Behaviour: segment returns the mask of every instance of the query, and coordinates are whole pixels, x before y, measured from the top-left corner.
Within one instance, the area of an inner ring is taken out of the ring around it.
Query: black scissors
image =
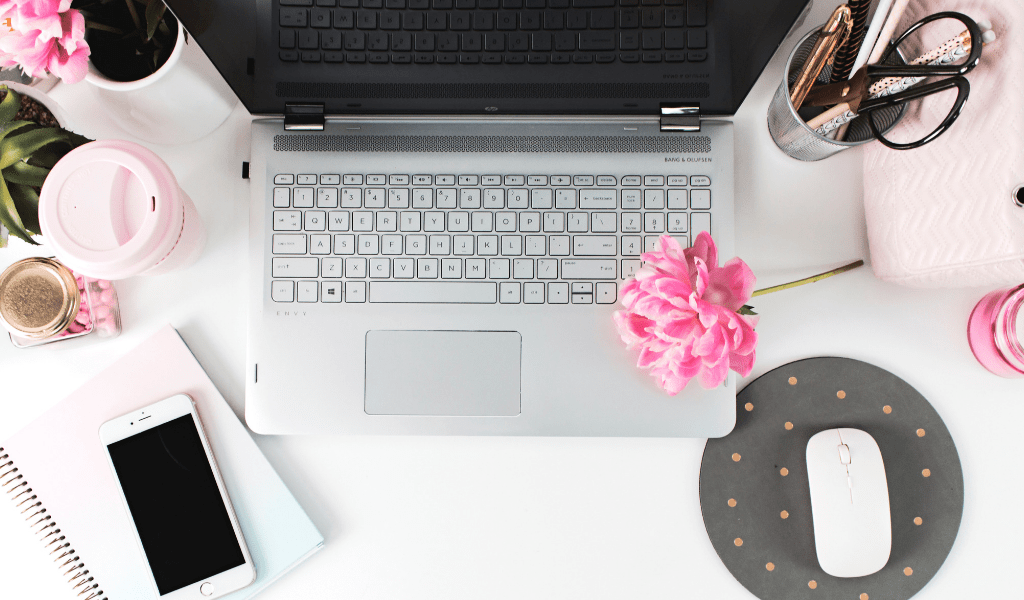
[[[865,115],[872,135],[887,147],[900,150],[914,149],[929,143],[947,131],[961,113],[970,93],[970,84],[964,76],[980,62],[983,46],[983,33],[976,22],[962,13],[954,12],[941,12],[926,17],[911,26],[897,39],[889,43],[878,64],[865,65],[848,81],[816,86],[808,95],[803,105],[810,106],[827,106],[848,103],[852,111],[858,115]],[[896,50],[910,36],[928,24],[941,19],[954,19],[964,24],[970,36],[971,46],[967,60],[958,64],[892,64]],[[876,118],[880,110],[899,108],[909,102],[952,89],[956,87],[958,95],[949,113],[933,131],[918,141],[907,143],[893,142],[885,137]],[[887,78],[924,78],[941,77],[941,79],[889,95],[869,95],[872,84]]]

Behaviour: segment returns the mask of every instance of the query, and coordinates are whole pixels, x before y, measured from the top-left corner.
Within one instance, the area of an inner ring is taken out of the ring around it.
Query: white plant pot
[[[175,46],[167,61],[154,73],[140,80],[128,82],[114,81],[101,74],[90,61],[86,79],[92,85],[111,112],[114,120],[129,133],[143,140],[159,144],[179,144],[197,140],[212,132],[228,117],[238,100],[205,54],[179,24]]]

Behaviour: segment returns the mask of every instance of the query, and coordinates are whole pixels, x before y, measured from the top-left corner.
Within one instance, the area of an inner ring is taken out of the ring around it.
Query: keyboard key
[[[555,207],[558,209],[576,209],[577,193],[575,189],[557,189],[555,192]]]
[[[644,208],[650,210],[665,209],[665,194],[664,190],[656,189],[648,189],[644,191]]]
[[[517,217],[515,212],[497,212],[495,215],[495,225],[494,230],[498,232],[512,232],[516,231]]]
[[[402,239],[403,241],[402,235],[392,234],[381,236],[380,248],[381,254],[388,255],[400,255],[402,252]]]
[[[314,192],[313,188],[295,188],[293,191],[293,206],[296,208],[312,208],[314,205]]]
[[[277,187],[279,188],[274,188],[273,203],[274,208],[288,208],[290,205],[290,188],[285,188]]]
[[[453,209],[457,207],[457,192],[455,189],[447,188],[443,188],[436,191],[436,208],[441,209]]]
[[[557,279],[558,275],[558,261],[555,259],[537,259],[537,278],[546,280],[549,279]]]
[[[375,234],[364,234],[358,236],[357,243],[357,253],[363,255],[374,255],[379,254],[379,237]]]
[[[637,175],[623,176],[621,180],[621,185],[626,186],[641,186],[641,177]]]
[[[419,209],[428,209],[433,208],[433,189],[428,188],[426,189],[414,189],[412,192],[412,207]]]
[[[615,7],[615,0],[572,0],[573,7],[578,8],[590,8]]]
[[[465,277],[468,279],[484,279],[486,276],[486,260],[481,258],[465,259]]]
[[[321,174],[320,177],[320,185],[339,185],[341,182],[341,176],[337,174]]]
[[[352,213],[352,231],[359,231],[368,232],[373,230],[373,212],[361,211],[356,211]]]
[[[320,301],[326,303],[340,303],[342,300],[342,282],[321,282],[321,296]]]
[[[310,236],[310,254],[317,255],[327,255],[331,253],[331,234],[314,234]]]
[[[313,278],[317,277],[319,269],[319,263],[317,258],[313,257],[288,257],[284,258],[274,257],[272,260],[272,276],[276,278],[280,277],[305,278]]]
[[[339,196],[338,188],[317,188],[317,208],[338,208]]]
[[[541,221],[540,214],[536,212],[523,212],[519,214],[519,231],[524,232],[539,232],[541,227]]]
[[[435,258],[421,258],[417,260],[417,277],[420,279],[438,279],[439,263],[439,259]]]
[[[568,214],[568,220],[567,231],[574,233],[584,233],[589,231],[589,213],[581,212],[572,212]]]
[[[451,254],[451,238],[449,235],[439,234],[429,236],[428,251],[430,255],[447,255]]]
[[[291,29],[281,29],[279,37],[279,47],[282,49],[294,49],[296,46],[297,35],[295,30]]]
[[[544,256],[546,247],[546,237],[542,235],[530,235],[526,237],[526,250],[525,254],[528,256]]]
[[[388,258],[373,258],[369,260],[369,277],[381,279],[390,277],[391,273],[391,260]]]
[[[377,224],[376,230],[380,232],[390,232],[397,231],[398,223],[398,213],[391,211],[381,211],[376,214]]]
[[[498,236],[490,235],[482,235],[477,238],[478,251],[477,249],[478,254],[485,256],[496,256],[499,251],[499,240]]]
[[[548,177],[544,175],[529,175],[527,178],[527,184],[531,186],[541,186],[548,185]]]
[[[687,25],[690,27],[704,27],[707,23],[707,7],[706,0],[687,0]]]
[[[381,188],[366,188],[364,195],[364,208],[384,208],[386,205],[386,200],[387,198],[385,189]]]
[[[690,193],[690,207],[694,210],[711,210],[711,190],[707,189],[693,189]]]
[[[582,209],[616,209],[618,200],[616,189],[584,189],[580,190],[579,207]]]
[[[294,175],[290,174],[276,174],[274,180],[275,185],[289,185],[294,184]]]
[[[336,234],[334,237],[334,244],[333,253],[336,255],[352,255],[355,251],[355,236],[352,234]]]
[[[617,217],[616,213],[592,213],[591,218],[591,231],[595,233],[613,233],[617,231]]]
[[[501,209],[505,207],[505,189],[485,189],[483,192],[483,207],[489,209]],[[486,180],[484,184],[489,184]],[[500,180],[499,178],[498,184],[500,184]]]
[[[441,260],[441,279],[458,279],[462,278],[462,259],[456,258],[445,258]]]
[[[272,238],[273,247],[272,254],[306,254],[307,251],[305,234],[274,234]]]
[[[687,186],[687,176],[682,176],[674,175],[667,177],[667,181],[669,186]]]
[[[328,278],[341,278],[343,275],[343,258],[331,257],[327,258],[321,259],[321,277]]]
[[[307,9],[301,8],[281,8],[279,15],[279,22],[282,27],[307,27]]]
[[[643,178],[645,186],[663,186],[665,183],[665,179],[663,176],[655,175],[648,175]]]
[[[691,235],[695,238],[700,232],[705,231],[713,235],[711,228],[711,213],[698,212],[700,213],[691,213]]]
[[[399,258],[398,259],[394,259],[393,264],[394,277],[397,279],[411,279],[415,277],[415,263],[413,258]]]
[[[707,31],[702,29],[698,30],[689,29],[691,30],[687,30],[687,48],[694,49],[703,49],[707,48],[708,39],[707,38]]]
[[[459,191],[459,207],[463,209],[477,209],[481,207],[481,194],[480,189],[474,188],[461,188]]]
[[[294,283],[291,281],[273,281],[271,288],[271,296],[273,301],[278,302],[294,302]]]
[[[423,230],[430,232],[441,232],[445,230],[445,220],[446,214],[443,212],[432,211],[424,213],[424,225]]]
[[[634,275],[641,267],[641,261],[638,259],[622,259],[621,263],[622,265],[622,271],[621,278],[624,280]]]
[[[617,253],[617,240],[616,236],[589,236],[577,235],[572,238],[573,256],[615,256]]]
[[[621,254],[624,256],[639,256],[642,252],[642,240],[641,236],[621,236]]]
[[[549,209],[553,207],[553,196],[552,189],[542,188],[531,189],[531,208],[536,209]]]
[[[615,32],[607,31],[592,31],[590,32],[584,32],[579,34],[579,50],[586,51],[616,50],[615,39],[616,37]]]
[[[687,230],[688,213],[670,213],[668,215],[668,231],[671,233],[685,233]]]
[[[328,214],[328,231],[349,231],[349,213],[346,211],[330,211]]]
[[[367,294],[366,290],[367,283],[363,281],[348,281],[345,285],[345,301],[348,303],[365,303]]]
[[[343,176],[343,185],[362,185],[364,179],[363,175],[359,174],[349,174]]]
[[[642,206],[640,189],[626,189],[622,190],[621,203],[621,208],[626,209],[640,209]]]
[[[297,183],[300,185],[316,185],[318,180],[317,176],[313,174],[299,174],[297,178]]]
[[[492,279],[510,279],[510,260],[507,258],[492,258],[488,260],[488,276]]]
[[[408,188],[390,188],[388,191],[388,208],[409,208],[409,203],[410,193]]]
[[[504,304],[519,304],[521,301],[521,284],[517,282],[501,282],[499,289],[499,301]]]
[[[711,185],[711,181],[710,177],[704,176],[692,176],[690,179],[691,186],[698,187],[706,187]]]
[[[570,253],[570,236],[550,236],[548,240],[549,244],[549,254],[553,256],[568,256]]]
[[[550,304],[568,304],[569,300],[569,290],[568,283],[562,282],[550,282],[548,285],[548,293],[547,302]]]
[[[617,185],[617,180],[615,176],[606,175],[602,175],[597,177],[597,186],[613,186]]]
[[[501,244],[500,251],[502,256],[519,256],[523,254],[522,242],[523,242],[522,236],[516,235],[503,235],[501,238]]]
[[[597,304],[614,304],[617,299],[617,284],[613,282],[598,282],[596,285],[596,292],[595,296]]]
[[[593,293],[590,294],[572,294],[571,298],[572,304],[593,304]]]
[[[296,283],[298,288],[297,299],[298,302],[314,303],[318,300],[318,281],[300,281]]]
[[[369,302],[374,303],[487,303],[492,304],[497,302],[497,285],[493,282],[467,282],[463,281],[425,282],[372,281],[370,285]]]
[[[274,211],[273,219],[274,217],[273,231],[301,231],[302,227],[301,215],[301,211]]]
[[[513,259],[513,279],[532,279],[534,275],[534,260],[530,258]]]
[[[664,213],[656,212],[648,212],[644,214],[644,229],[645,233],[663,233],[665,230],[665,217]]]
[[[546,212],[544,215],[543,231],[547,233],[560,233],[565,231],[565,214],[560,212]]]
[[[688,204],[687,197],[687,190],[683,189],[670,189],[668,192],[668,209],[686,209]]]
[[[406,254],[415,255],[423,255],[427,253],[427,236],[423,235],[407,235],[405,239]]]
[[[462,256],[474,254],[474,236],[470,235],[454,235],[452,246],[453,254]]]
[[[487,211],[478,211],[471,214],[471,227],[473,232],[488,232],[493,231],[494,225],[494,213]]]
[[[529,197],[528,190],[524,189],[509,189],[507,196],[507,207],[510,209],[525,209],[529,208]]]
[[[343,188],[341,192],[341,207],[346,208],[360,208],[362,204],[362,188]]]
[[[571,293],[576,294],[593,294],[593,283],[589,282],[573,282],[571,285]]]
[[[641,213],[627,212],[629,213],[621,213],[621,219],[622,223],[621,230],[624,233],[637,233],[641,232],[642,225],[641,224]]]
[[[523,283],[523,302],[527,304],[543,304],[545,299],[545,288],[544,283],[539,282]]]
[[[594,185],[594,177],[587,175],[578,175],[573,177],[573,185],[580,186],[587,186]]]
[[[455,211],[447,213],[447,231],[454,232],[464,232],[469,231],[470,219],[469,213],[460,211],[456,212]]]

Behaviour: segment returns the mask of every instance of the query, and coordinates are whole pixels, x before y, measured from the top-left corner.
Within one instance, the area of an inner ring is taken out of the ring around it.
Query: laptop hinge
[[[660,129],[664,132],[676,131],[677,132],[699,132],[701,129],[700,116],[700,107],[696,104],[687,105],[683,104],[661,104],[661,110]]]
[[[286,103],[284,114],[284,129],[298,131],[323,131],[325,123],[325,108],[323,103]]]

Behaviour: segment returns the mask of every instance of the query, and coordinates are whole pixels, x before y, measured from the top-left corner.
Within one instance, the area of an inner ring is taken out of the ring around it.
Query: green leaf
[[[31,233],[37,235],[41,234],[41,230],[38,217],[38,212],[39,196],[33,188],[25,185],[19,185],[15,184],[9,186],[9,191],[22,220],[26,230]]]
[[[152,39],[166,11],[166,6],[162,0],[154,0],[149,2],[145,14],[147,26],[147,40]]]
[[[738,314],[743,315],[754,316],[759,314],[753,311],[753,306],[747,305],[743,305],[737,312]]]
[[[31,165],[20,160],[2,171],[4,179],[10,183],[19,184],[27,186],[41,187],[50,169]]]
[[[0,104],[0,123],[6,123],[12,121],[20,108],[21,102],[20,95],[10,89],[6,85],[2,85],[0,90],[6,90],[7,94]]]
[[[0,221],[7,229],[10,233],[32,245],[39,245],[32,238],[30,233],[26,229],[19,215],[6,183],[0,178]]]
[[[4,137],[0,143],[0,170],[5,169],[13,164],[29,157],[36,151],[50,144],[61,141],[71,143],[67,132],[60,129],[50,128],[34,129],[21,135]]]
[[[31,130],[34,129],[34,123],[27,121],[16,121],[0,128],[0,140],[2,140],[14,132],[23,128],[27,127]]]

